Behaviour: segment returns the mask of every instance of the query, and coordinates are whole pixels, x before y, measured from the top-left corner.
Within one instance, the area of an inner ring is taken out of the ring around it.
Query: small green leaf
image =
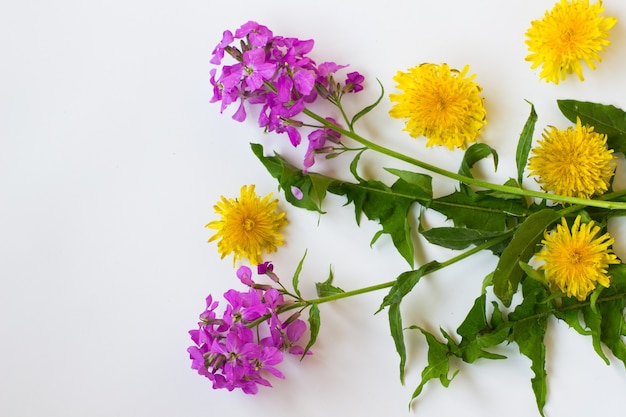
[[[491,148],[489,145],[482,143],[477,143],[472,145],[465,151],[461,166],[458,172],[460,174],[468,177],[473,178],[471,171],[471,169],[476,162],[489,156],[492,155],[494,159],[494,166],[497,170],[498,160],[498,155],[495,149]]]
[[[375,108],[380,102],[384,96],[384,87],[380,80],[376,79],[381,89],[381,93],[376,101],[372,104],[367,106],[354,115],[349,125],[351,130],[352,129],[357,120],[358,120],[365,115]]]
[[[519,139],[516,152],[517,175],[518,174],[517,180],[518,184],[522,184],[524,171],[528,161],[528,156],[531,148],[535,126],[538,117],[535,111],[534,105],[530,102],[531,109],[530,114],[524,126]]]
[[[399,368],[400,380],[402,384],[404,384],[404,380],[406,361],[406,347],[404,339],[401,311],[400,310],[400,303],[394,303],[389,306],[388,315],[390,330],[397,352],[400,358]]]
[[[320,312],[319,308],[317,304],[311,304],[308,319],[310,335],[309,341],[306,346],[302,355],[302,359],[310,349],[315,343],[320,329]]]
[[[443,386],[447,387],[457,374],[458,370],[454,372],[452,376],[449,376],[450,364],[450,358],[454,356],[450,354],[448,344],[440,342],[434,335],[421,327],[417,327],[425,337],[428,345],[428,364],[423,370],[421,374],[421,381],[412,394],[411,401],[419,396],[427,382],[432,379],[438,378]],[[443,329],[440,329],[444,336],[448,336]]]
[[[459,353],[464,361],[468,363],[472,363],[479,358],[496,359],[503,359],[507,357],[486,351],[483,348],[497,345],[505,341],[509,333],[509,329],[506,324],[496,329],[492,328],[487,320],[486,311],[486,295],[482,294],[475,301],[462,324],[458,327],[457,332],[463,338],[459,344]]]
[[[439,268],[441,264],[435,260],[422,265],[419,269],[404,272],[399,275],[388,293],[384,298],[379,308],[376,313],[380,312],[382,310],[387,306],[400,303],[404,296],[408,294],[419,281],[422,277]]]
[[[536,247],[542,237],[545,230],[561,217],[556,210],[548,209],[544,209],[529,216],[517,229],[511,241],[501,255],[495,270],[493,278],[494,293],[506,306],[510,305],[513,295],[517,290],[518,285],[525,273],[520,266],[520,262],[528,262],[537,249]]]
[[[302,170],[292,165],[275,152],[275,156],[265,156],[263,153],[263,147],[259,144],[251,144],[252,151],[266,168],[272,177],[278,180],[279,188],[283,190],[286,200],[293,206],[322,213],[321,206],[327,192],[328,187],[337,181],[335,179],[311,172],[303,175]],[[297,198],[292,191],[292,186],[297,188],[303,193],[302,198]]]
[[[332,268],[329,273],[329,276],[327,280],[323,282],[318,282],[314,285],[316,285],[316,290],[317,294],[320,298],[345,292],[345,291],[338,287],[332,285],[333,279]]]
[[[464,249],[471,245],[483,243],[492,238],[504,235],[509,231],[498,232],[479,230],[462,227],[438,227],[425,230],[421,230],[420,233],[429,243],[451,249],[457,250]]]
[[[575,124],[578,117],[583,124],[593,126],[595,131],[599,133],[606,134],[608,139],[608,146],[618,152],[626,153],[626,112],[612,105],[606,105],[597,103],[572,100],[557,100],[558,106],[565,117]]]
[[[301,298],[301,294],[299,288],[299,276],[301,272],[304,260],[305,260],[307,253],[306,249],[305,252],[298,265],[296,269],[292,278],[292,285],[295,292],[297,296]]]

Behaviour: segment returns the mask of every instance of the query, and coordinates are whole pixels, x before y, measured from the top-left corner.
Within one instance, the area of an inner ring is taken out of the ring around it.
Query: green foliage
[[[537,245],[541,239],[545,230],[562,216],[560,213],[552,209],[544,209],[529,216],[518,228],[511,241],[501,255],[495,270],[493,278],[494,293],[506,306],[510,305],[513,295],[517,290],[518,285],[524,276],[524,272],[520,265],[520,262],[528,262],[536,250]]]
[[[468,182],[459,181],[457,190],[447,195],[434,198],[432,180],[429,175],[398,169],[384,168],[396,178],[391,185],[375,179],[362,179],[357,170],[364,151],[377,147],[354,133],[354,124],[378,105],[383,97],[382,91],[377,100],[350,118],[343,114],[349,129],[341,131],[365,146],[357,149],[349,169],[355,181],[346,181],[311,172],[306,174],[279,155],[265,156],[261,145],[252,145],[252,150],[283,190],[287,201],[295,206],[322,213],[322,203],[328,193],[342,196],[353,206],[357,225],[365,218],[382,226],[372,239],[372,245],[381,235],[389,235],[398,253],[414,268],[414,231],[431,244],[469,254],[488,248],[497,258],[495,269],[484,278],[479,296],[454,334],[440,328],[437,336],[418,324],[404,327],[401,309],[404,298],[413,291],[422,277],[455,262],[457,257],[449,261],[431,261],[403,273],[385,287],[389,288],[376,313],[387,309],[390,333],[398,355],[400,380],[404,384],[407,361],[407,349],[404,333],[406,329],[417,329],[424,335],[428,348],[428,362],[421,374],[421,380],[413,392],[411,402],[419,396],[428,382],[437,379],[447,387],[460,370],[453,371],[453,360],[471,364],[482,359],[505,359],[497,350],[499,346],[514,343],[529,360],[533,375],[530,382],[539,412],[542,416],[547,396],[546,347],[544,340],[550,317],[562,320],[581,335],[590,336],[592,348],[608,364],[608,351],[626,366],[626,323],[624,312],[626,305],[626,267],[623,263],[609,267],[611,287],[597,289],[588,300],[581,302],[551,289],[542,272],[534,269],[529,262],[538,249],[545,232],[564,216],[577,212],[605,227],[608,218],[626,214],[625,210],[571,206],[549,206],[546,199],[537,202],[517,193],[522,184],[538,116],[530,102],[530,113],[520,134],[515,156],[517,175],[495,191],[470,186],[475,163],[492,156],[496,170],[499,154],[486,144],[474,144],[466,150],[458,172]],[[607,134],[609,146],[622,153],[626,148],[626,112],[611,106],[572,100],[558,100],[559,107],[567,119],[593,125],[597,132]],[[326,281],[316,283],[318,299],[308,303],[311,334],[306,351],[315,343],[320,327],[319,302],[351,295],[333,284],[332,270]],[[413,204],[439,212],[454,225],[424,229],[419,221],[416,230],[410,226]],[[304,256],[293,278],[294,290],[299,298],[298,279]],[[300,200],[293,195],[292,187],[296,187],[304,193]],[[610,197],[615,201],[626,201],[623,193]],[[511,308],[513,296],[520,296],[519,304]],[[487,302],[490,289],[497,301]],[[323,118],[313,118],[323,124]]]
[[[495,149],[492,148],[486,144],[482,143],[477,143],[470,146],[466,151],[459,170],[459,174],[469,177],[473,177],[471,170],[474,164],[480,160],[492,155],[494,159],[494,170],[497,170],[498,160],[498,155]]]
[[[315,343],[317,339],[319,332],[321,324],[319,307],[317,303],[314,303],[310,305],[309,315],[308,319],[310,335],[309,340],[303,352],[302,357],[303,358]]]
[[[273,156],[265,156],[263,153],[263,147],[259,144],[250,144],[253,152],[273,177],[278,180],[279,186],[284,192],[285,197],[289,203],[297,207],[313,211],[323,212],[321,208],[322,204],[327,192],[328,186],[337,180],[321,175],[312,173],[308,174],[303,174],[301,169],[294,166],[288,162],[277,153]],[[291,187],[296,187],[302,191],[303,195],[301,199],[296,198],[293,193]]]
[[[539,410],[542,415],[547,393],[547,375],[545,367],[546,348],[544,342],[544,337],[547,327],[549,306],[542,302],[547,296],[546,289],[534,280],[524,280],[523,285],[523,300],[508,317],[512,324],[511,340],[517,343],[520,352],[531,360],[531,369],[534,373],[531,383]]]
[[[362,180],[357,183],[341,182],[335,183],[328,188],[329,192],[340,195],[344,195],[354,206],[356,220],[358,225],[363,214],[370,220],[377,220],[383,229],[373,237],[372,243],[374,243],[382,233],[389,235],[398,251],[408,263],[412,266],[414,262],[414,249],[411,234],[411,229],[408,215],[410,209],[414,202],[419,202],[424,205],[428,204],[432,197],[430,186],[430,177],[424,175],[396,170],[389,170],[400,178],[390,187],[380,181],[372,180]]]
[[[518,184],[522,184],[523,180],[524,171],[528,161],[528,156],[530,152],[536,122],[538,118],[533,104],[529,102],[531,106],[531,112],[524,126],[519,139],[516,153],[517,179]]]
[[[326,281],[322,282],[318,282],[314,285],[316,285],[316,290],[318,297],[326,297],[337,294],[344,293],[345,291],[338,287],[332,285],[333,281],[333,275],[332,270],[329,272],[329,276]]]
[[[465,185],[460,185],[460,189],[448,195],[434,199],[428,207],[444,215],[453,222],[456,227],[463,227],[478,230],[494,232],[502,231],[517,224],[523,217],[529,215],[525,202],[522,198],[511,199],[483,191],[476,191]]]

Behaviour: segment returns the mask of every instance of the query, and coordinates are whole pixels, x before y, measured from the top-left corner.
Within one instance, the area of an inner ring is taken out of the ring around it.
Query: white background
[[[557,86],[541,82],[525,60],[524,32],[554,4],[551,0],[345,1],[253,1],[223,2],[180,0],[39,1],[25,0],[0,4],[0,416],[98,417],[113,416],[302,415],[538,416],[531,388],[529,361],[520,356],[515,345],[501,349],[510,359],[454,365],[460,372],[447,390],[433,380],[409,412],[408,402],[426,362],[425,341],[416,331],[407,331],[409,358],[405,387],[399,384],[397,358],[384,313],[374,316],[384,291],[322,306],[322,327],[313,355],[301,362],[288,356],[281,368],[287,377],[255,396],[212,390],[208,381],[191,370],[186,348],[191,344],[187,331],[194,328],[208,292],[219,298],[228,288],[239,287],[230,258],[221,261],[205,224],[215,218],[212,207],[221,195],[237,197],[241,185],[255,183],[261,196],[274,191],[291,222],[285,231],[287,244],[273,257],[277,273],[288,280],[305,250],[309,249],[300,284],[305,295],[314,297],[314,282],[324,280],[332,264],[336,284],[347,290],[391,280],[409,267],[385,237],[370,248],[369,241],[379,227],[365,220],[357,228],[351,207],[341,207],[345,200],[330,196],[323,216],[290,207],[277,192],[275,182],[250,152],[248,142],[260,142],[298,162],[305,149],[291,149],[286,138],[262,134],[253,117],[241,125],[230,118],[234,108],[220,115],[218,104],[210,104],[209,55],[225,29],[234,30],[248,20],[256,20],[280,35],[315,39],[314,59],[349,64],[367,77],[366,91],[353,97],[353,109],[370,103],[378,94],[376,78],[392,93],[394,72],[425,62],[446,62],[457,69],[469,64],[484,92],[489,121],[480,139],[498,149],[502,161],[495,175],[490,161],[481,162],[482,176],[501,182],[514,175],[514,150],[532,101],[539,115],[535,138],[547,125],[570,126],[554,104],[557,97],[594,101],[625,107],[626,63],[626,4],[619,0],[605,0],[606,13],[620,19],[611,33],[612,44],[595,72],[586,69],[584,84],[573,78]],[[622,406],[626,375],[620,361],[607,367],[594,352],[590,341],[560,323],[551,322],[547,338],[548,401],[545,410],[549,416],[605,415]],[[483,277],[495,267],[495,258],[482,254],[423,280],[404,305],[404,323],[453,332],[479,293]],[[428,148],[401,131],[403,123],[388,117],[388,98],[361,123],[361,132],[383,144],[455,171],[462,152]],[[418,242],[417,261],[444,260],[453,255]],[[612,222],[610,231],[619,238],[614,250],[626,257],[623,222]],[[369,157],[366,161],[370,175],[378,175],[381,164],[406,168],[396,162]],[[344,176],[345,166],[320,162],[315,169]],[[454,184],[435,177],[438,196],[453,190]],[[430,213],[425,218],[430,225],[442,225],[442,218]],[[621,161],[616,186],[626,187]]]

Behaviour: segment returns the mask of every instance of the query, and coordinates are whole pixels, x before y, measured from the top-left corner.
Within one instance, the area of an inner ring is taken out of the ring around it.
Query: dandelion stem
[[[494,246],[509,238],[514,233],[514,229],[502,234],[502,235],[495,237],[460,254],[445,261],[439,263],[438,265],[428,272],[429,273],[435,272],[471,256],[476,253]],[[375,285],[361,288],[355,290],[338,293],[314,299],[304,301],[302,302],[308,305],[313,304],[320,304],[371,292],[377,291],[383,289],[392,287],[396,283],[396,279],[391,281]],[[296,308],[302,304],[297,303],[289,309]]]
[[[575,197],[563,196],[504,185],[494,184],[489,182],[455,173],[408,156],[401,153],[377,144],[361,136],[353,131],[344,129],[336,124],[329,121],[310,110],[305,108],[304,113],[308,116],[330,128],[356,141],[374,151],[408,163],[429,171],[458,181],[463,183],[510,194],[537,198],[576,205],[597,207],[614,210],[619,209],[626,210],[626,202],[622,202],[591,199],[584,199]]]

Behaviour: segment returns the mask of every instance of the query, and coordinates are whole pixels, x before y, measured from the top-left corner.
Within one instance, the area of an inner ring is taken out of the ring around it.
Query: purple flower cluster
[[[305,104],[315,101],[319,96],[337,104],[343,94],[361,91],[363,87],[364,77],[357,72],[348,73],[343,85],[334,81],[334,74],[347,66],[330,62],[325,62],[318,65],[307,55],[313,49],[314,41],[273,35],[272,31],[266,27],[250,20],[236,30],[234,34],[227,29],[223,34],[223,38],[213,51],[211,63],[220,66],[226,53],[236,60],[233,65],[223,65],[219,76],[216,67],[210,71],[213,94],[211,102],[221,102],[221,112],[234,103],[240,103],[232,118],[242,122],[247,116],[245,105],[260,105],[259,125],[268,132],[287,133],[292,145],[297,147],[301,141],[300,129],[304,124],[294,118],[305,110]],[[309,146],[304,164],[306,170],[314,163],[313,154],[316,150],[325,148],[325,140],[330,135],[322,127],[308,134]],[[338,141],[339,135],[335,134],[330,137]]]
[[[249,288],[243,292],[232,289],[223,294],[227,304],[221,317],[216,312],[219,302],[213,300],[210,294],[206,299],[206,308],[200,316],[199,327],[189,332],[194,344],[188,348],[193,369],[213,382],[213,389],[225,388],[231,391],[237,388],[248,394],[257,394],[259,385],[272,386],[264,376],[265,372],[282,379],[284,375],[275,367],[283,361],[283,352],[301,355],[305,353],[304,348],[296,344],[306,330],[306,323],[298,318],[300,313],[294,313],[284,320],[279,316],[282,309],[290,303],[279,290],[268,285],[256,284],[252,279],[252,273],[248,267],[242,266],[237,270],[237,275],[242,283]],[[263,270],[259,269],[260,273],[265,273],[275,280],[271,264],[263,264]]]

